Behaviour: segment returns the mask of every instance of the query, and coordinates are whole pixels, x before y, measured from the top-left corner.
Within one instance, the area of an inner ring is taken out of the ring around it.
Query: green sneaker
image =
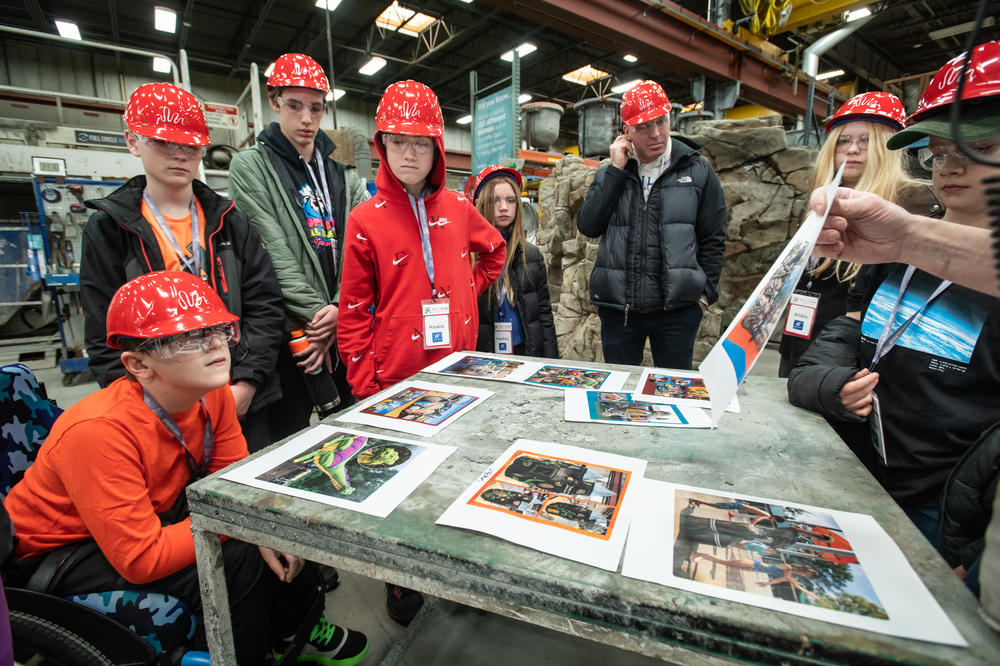
[[[366,635],[360,632],[345,628],[337,627],[321,617],[311,631],[308,641],[304,646],[297,660],[298,663],[318,664],[322,666],[354,666],[362,661],[368,651],[368,641]]]

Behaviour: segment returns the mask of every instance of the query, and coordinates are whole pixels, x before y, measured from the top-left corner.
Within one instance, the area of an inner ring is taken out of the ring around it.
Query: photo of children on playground
[[[395,476],[425,448],[418,445],[339,431],[317,444],[254,478],[260,481],[355,502],[363,502]]]
[[[645,396],[665,398],[685,399],[702,401],[707,407],[710,403],[708,391],[702,378],[650,372],[646,377],[644,384],[641,388],[640,393]]]
[[[798,508],[676,489],[674,507],[673,575],[751,595],[759,595],[879,619],[889,619],[849,541],[831,515]]]
[[[675,405],[633,401],[631,394],[627,393],[596,391],[590,391],[587,395],[589,414],[592,419],[597,420],[618,422],[663,423],[683,425],[689,422]]]
[[[476,400],[476,396],[414,387],[406,387],[386,399],[362,409],[360,413],[434,425],[440,424]]]
[[[613,528],[621,498],[629,482],[630,472],[586,464],[581,462],[550,457],[518,450],[468,501],[470,505],[499,511],[535,522],[548,524],[578,533],[608,539]]]
[[[523,381],[528,383],[569,388],[599,389],[610,376],[610,372],[568,367],[545,365]]]
[[[442,374],[450,374],[462,376],[468,376],[486,379],[502,379],[507,377],[515,370],[524,365],[523,361],[508,360],[472,355],[467,355],[442,370]]]

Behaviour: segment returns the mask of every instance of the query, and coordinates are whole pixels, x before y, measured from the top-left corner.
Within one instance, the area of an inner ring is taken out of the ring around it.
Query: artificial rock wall
[[[810,171],[817,152],[813,149],[788,146],[779,118],[765,119],[695,122],[688,137],[703,146],[703,153],[714,165],[725,195],[729,219],[724,266],[719,288],[720,298],[705,314],[695,347],[695,363],[703,359],[799,225],[807,205]],[[599,241],[585,237],[576,228],[576,216],[597,169],[586,166],[580,157],[566,156],[555,165],[552,175],[542,181],[539,190],[540,225],[536,241],[545,257],[561,357],[568,359],[603,361],[600,343],[600,322],[588,296],[588,284]],[[645,365],[652,365],[647,346]]]

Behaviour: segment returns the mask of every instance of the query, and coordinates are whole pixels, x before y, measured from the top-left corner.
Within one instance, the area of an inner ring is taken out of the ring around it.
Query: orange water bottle
[[[301,368],[308,392],[318,414],[321,419],[335,412],[341,401],[339,394],[331,374],[322,364],[314,372],[307,372]],[[308,339],[304,330],[298,329],[290,332],[289,350],[294,354],[304,351],[308,348]]]

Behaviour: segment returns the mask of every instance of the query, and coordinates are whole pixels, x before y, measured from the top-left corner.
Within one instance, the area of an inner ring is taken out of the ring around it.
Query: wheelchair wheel
[[[10,610],[10,622],[15,661],[20,664],[32,664],[32,666],[114,666],[113,662],[104,653],[76,634],[37,616],[17,610]]]

